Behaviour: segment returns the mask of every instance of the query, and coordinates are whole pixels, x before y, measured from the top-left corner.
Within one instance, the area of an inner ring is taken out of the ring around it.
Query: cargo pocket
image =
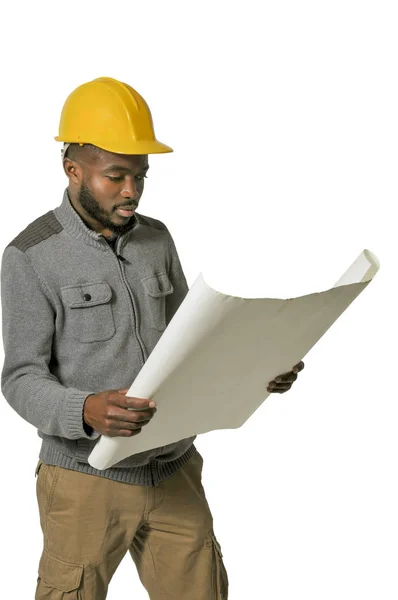
[[[107,340],[113,337],[116,331],[113,310],[111,305],[112,289],[109,283],[105,281],[98,281],[98,282],[74,284],[62,287],[61,292],[65,310],[65,336],[78,342],[87,343]]]
[[[167,274],[165,273],[161,273],[143,278],[141,280],[145,290],[150,322],[150,326],[155,330],[162,331],[166,328],[166,296],[174,292],[174,288]]]
[[[83,590],[80,589],[83,573],[83,566],[68,563],[54,557],[44,550],[40,560],[38,572],[37,586],[35,598],[38,600],[51,597],[52,600],[84,600]]]
[[[215,582],[216,594],[214,600],[228,600],[228,592],[229,584],[227,572],[223,561],[223,557],[220,545],[214,533],[212,535],[212,541],[214,557],[214,565],[215,573],[214,578]]]

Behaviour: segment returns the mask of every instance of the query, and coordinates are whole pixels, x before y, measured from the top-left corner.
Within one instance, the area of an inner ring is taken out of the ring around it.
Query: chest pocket
[[[141,281],[144,287],[145,295],[149,317],[149,321],[152,328],[159,331],[163,331],[166,327],[166,296],[174,292],[174,288],[166,272],[142,278]]]
[[[65,309],[65,335],[73,340],[85,343],[108,340],[114,336],[116,331],[114,317],[111,303],[112,293],[112,289],[108,282],[102,281],[85,283],[67,285],[62,287],[61,291],[63,302]]]

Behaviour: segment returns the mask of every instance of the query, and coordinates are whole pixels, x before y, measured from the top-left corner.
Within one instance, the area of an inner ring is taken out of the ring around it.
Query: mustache
[[[120,209],[128,208],[132,208],[130,207],[136,208],[138,207],[138,203],[136,202],[132,202],[129,204],[125,205],[121,205],[115,208],[117,209],[122,208]]]

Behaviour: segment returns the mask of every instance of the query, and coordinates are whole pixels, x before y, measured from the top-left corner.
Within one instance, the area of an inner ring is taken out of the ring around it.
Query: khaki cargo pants
[[[128,550],[136,566],[139,577],[151,600],[228,600],[228,579],[220,547],[213,530],[213,521],[201,481],[203,460],[198,452],[191,459],[170,478],[153,487],[128,484],[39,462],[36,469],[36,490],[44,545],[39,564],[35,600],[102,600],[106,598],[109,582]],[[123,599],[133,598],[126,589]]]

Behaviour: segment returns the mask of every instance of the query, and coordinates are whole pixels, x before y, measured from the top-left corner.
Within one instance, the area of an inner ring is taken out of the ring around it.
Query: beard
[[[108,229],[117,234],[122,234],[132,228],[135,222],[134,214],[126,223],[120,224],[114,223],[111,219],[111,214],[104,210],[91,193],[84,179],[83,180],[77,197],[78,201],[88,215],[100,223],[104,228]]]

